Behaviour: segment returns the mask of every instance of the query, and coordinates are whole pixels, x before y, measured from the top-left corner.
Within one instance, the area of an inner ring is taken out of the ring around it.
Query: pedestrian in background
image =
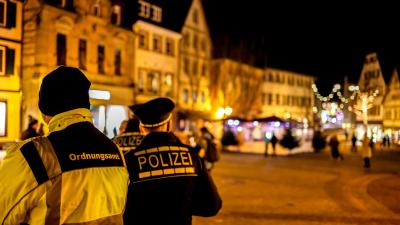
[[[331,154],[332,158],[337,160],[338,159],[343,160],[343,157],[341,153],[340,155],[339,148],[339,144],[340,144],[338,140],[337,135],[333,135],[330,140],[329,144],[331,148]]]
[[[364,167],[366,168],[370,168],[371,164],[370,162],[372,155],[372,151],[370,143],[370,141],[367,135],[365,134],[363,139],[362,148],[362,155],[364,163]]]
[[[270,141],[272,145],[272,149],[273,151],[272,156],[276,156],[276,145],[278,141],[278,140],[274,133],[272,133],[272,136]]]
[[[28,128],[22,132],[21,136],[21,140],[25,140],[31,138],[39,136],[38,131],[37,133],[38,127],[39,125],[38,120],[35,119],[30,116],[29,119],[30,120],[28,126]]]
[[[215,136],[205,127],[200,128],[198,144],[200,148],[199,152],[199,156],[205,159],[206,167],[209,172],[213,169],[214,165],[219,159],[219,152],[217,148],[217,145],[215,141]]]
[[[356,143],[357,143],[357,139],[354,133],[351,140],[352,142],[351,152],[357,152],[357,148]]]
[[[33,225],[44,224],[52,225],[71,224],[92,224],[123,225],[123,212],[125,205],[128,186],[128,173],[125,166],[122,153],[118,149],[116,145],[112,142],[94,126],[90,111],[89,90],[91,83],[79,69],[70,67],[61,66],[44,77],[40,88],[38,106],[49,129],[48,135],[16,143],[7,150],[6,156],[3,160],[0,169],[0,224],[8,225],[29,224]]]

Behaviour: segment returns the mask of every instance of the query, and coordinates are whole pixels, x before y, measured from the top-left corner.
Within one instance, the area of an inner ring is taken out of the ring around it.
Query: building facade
[[[26,122],[28,115],[38,118],[40,117],[37,105],[38,99],[38,91],[42,78],[49,72],[61,65],[71,66],[80,68],[92,83],[90,95],[91,99],[91,108],[95,126],[109,136],[113,136],[122,121],[128,117],[128,110],[126,106],[133,103],[133,82],[131,78],[131,68],[133,49],[132,45],[134,38],[133,32],[122,25],[123,11],[123,4],[105,0],[79,1],[66,0],[52,1],[44,1],[28,0],[24,12],[25,19],[23,47],[23,94],[23,115],[22,119]]]
[[[376,140],[376,138],[381,137],[383,126],[383,116],[384,114],[383,101],[386,94],[386,86],[377,55],[376,53],[372,53],[367,55],[361,73],[358,85],[361,93],[365,93],[366,95],[371,96],[377,91],[378,95],[374,97],[374,99],[371,105],[373,107],[369,107],[367,115],[368,125],[368,136],[372,135],[373,139]],[[363,117],[361,114],[356,117],[357,123],[356,132],[359,137],[363,135],[366,131],[363,124]],[[362,103],[357,102],[358,106]],[[360,101],[360,98],[357,99]]]
[[[383,104],[384,110],[383,125],[385,134],[392,138],[392,141],[399,142],[400,136],[400,83],[398,75],[396,68],[392,74],[390,82],[388,86],[388,91]]]
[[[210,94],[210,64],[212,48],[212,44],[204,11],[200,0],[192,0],[181,31],[182,37],[180,44],[179,69],[179,77],[178,81],[179,85],[178,94],[178,113],[180,122],[178,127],[182,130],[195,128],[201,125],[203,119],[209,119],[212,113]]]
[[[314,94],[311,88],[316,79],[315,77],[307,75],[273,68],[267,68],[267,69],[263,76],[261,95],[262,108],[261,117],[275,116],[286,119],[291,119],[304,124],[312,124],[313,119]]]
[[[21,100],[22,96],[21,89],[21,60],[22,38],[23,2],[21,1],[9,0],[0,0],[0,143],[12,142],[19,138],[21,127],[20,119],[21,109]]]
[[[259,116],[262,109],[260,102],[262,86],[262,78],[265,71],[262,69],[255,67],[236,61],[226,58],[222,59],[218,59],[212,60],[211,70],[212,76],[212,90],[213,108],[223,108],[221,109],[232,108],[231,116],[247,119],[253,119]],[[214,114],[214,119],[220,119],[221,115]],[[222,115],[222,117],[226,117],[228,115]]]
[[[179,42],[181,35],[177,32],[164,27],[163,20],[163,11],[167,9],[159,5],[156,5],[149,2],[139,1],[138,20],[134,22],[133,29],[134,33],[137,34],[134,47],[133,78],[135,85],[135,103],[143,103],[155,97],[169,97],[173,99],[177,99],[177,90],[178,86],[177,81],[179,46]],[[146,13],[149,6],[151,9],[147,15]]]

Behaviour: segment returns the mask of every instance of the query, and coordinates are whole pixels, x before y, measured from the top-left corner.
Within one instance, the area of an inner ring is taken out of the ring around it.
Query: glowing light
[[[267,132],[266,131],[265,136],[267,139],[271,139],[272,137],[272,133],[271,132]]]
[[[273,123],[274,128],[275,127],[279,127],[281,125],[279,121],[277,121]]]
[[[234,121],[230,119],[228,121],[228,125],[233,126],[234,125]]]
[[[229,116],[230,115],[232,114],[233,109],[230,107],[226,107],[225,110],[225,114]]]
[[[258,121],[254,121],[253,124],[253,126],[258,126],[259,124],[259,122]]]
[[[243,128],[239,126],[238,128],[237,126],[237,131],[239,132],[243,131]]]
[[[106,100],[110,100],[111,96],[111,93],[109,91],[95,90],[89,90],[89,97],[93,99]]]
[[[332,118],[331,122],[335,124],[337,121],[337,119],[336,118]]]
[[[238,120],[234,120],[233,124],[236,126],[238,126],[240,123],[240,121]]]
[[[317,106],[316,108],[314,105],[313,110],[313,112],[316,113],[318,112]]]

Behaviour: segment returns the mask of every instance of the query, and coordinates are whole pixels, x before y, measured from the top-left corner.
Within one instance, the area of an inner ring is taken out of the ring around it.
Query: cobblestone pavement
[[[210,218],[194,217],[194,225],[214,225],[218,224],[241,225],[263,224],[286,225],[294,225],[339,224],[400,225],[400,151],[381,152],[374,152],[372,160],[372,167],[367,170],[362,167],[363,163],[360,155],[356,153],[345,152],[343,161],[330,160],[328,153],[295,155],[286,157],[275,157],[265,158],[261,155],[257,155],[226,153],[222,155],[222,159],[216,166],[213,175],[224,201],[224,206],[217,216]]]

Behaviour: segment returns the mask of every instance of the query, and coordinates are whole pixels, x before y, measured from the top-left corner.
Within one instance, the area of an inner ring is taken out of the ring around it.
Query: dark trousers
[[[362,159],[364,159],[364,167],[366,168],[370,168],[370,158],[366,157]]]

